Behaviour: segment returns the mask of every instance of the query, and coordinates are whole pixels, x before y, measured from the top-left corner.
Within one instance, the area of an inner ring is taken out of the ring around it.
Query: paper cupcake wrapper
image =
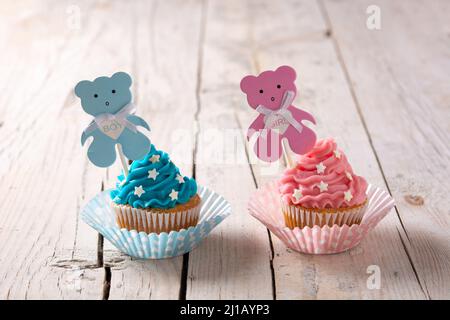
[[[134,229],[148,233],[154,232],[158,233],[163,232],[169,232],[172,230],[176,231],[193,226],[197,225],[201,207],[201,204],[187,210],[183,210],[176,212],[167,213],[144,210],[122,205],[113,205],[113,206],[119,226],[129,229]]]
[[[334,224],[331,228],[327,225],[322,227],[317,226],[291,229],[285,226],[279,195],[276,182],[273,182],[256,191],[250,200],[248,207],[250,214],[262,223],[288,247],[299,252],[311,254],[332,254],[342,252],[350,249],[358,245],[367,234],[371,230],[386,216],[395,205],[394,200],[388,193],[376,187],[369,185],[366,192],[368,200],[366,211],[360,224],[347,225],[339,226]]]
[[[81,219],[101,234],[115,246],[120,251],[134,257],[144,259],[160,259],[173,257],[181,255],[190,251],[194,248],[221,222],[231,214],[231,207],[228,201],[218,194],[211,190],[202,186],[198,186],[198,193],[201,199],[200,217],[198,223],[195,227],[191,227],[177,231],[148,234],[144,232],[131,231],[124,228],[120,228],[116,222],[116,215],[114,210],[111,205],[110,190],[105,191],[98,194],[88,202],[81,212]]]
[[[298,227],[302,228],[306,226],[313,227],[317,225],[321,227],[327,225],[331,227],[336,224],[340,226],[345,224],[350,226],[356,223],[360,223],[362,220],[367,208],[367,202],[363,205],[342,211],[319,212],[316,210],[311,210],[296,206],[284,204],[282,201],[281,205],[285,220],[285,224],[289,227],[293,228],[298,226]]]

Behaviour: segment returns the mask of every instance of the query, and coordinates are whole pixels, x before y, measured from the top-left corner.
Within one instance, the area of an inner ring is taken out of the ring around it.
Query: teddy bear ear
[[[296,74],[295,70],[292,67],[288,66],[281,66],[275,70],[278,73],[284,74],[282,75],[291,81],[295,81],[296,77],[297,77]]]
[[[256,78],[255,76],[250,75],[243,78],[240,83],[240,87],[243,92],[246,93],[254,86]]]
[[[84,81],[80,81],[76,86],[74,90],[76,95],[81,98],[86,95],[86,91],[87,91],[91,84],[91,82],[87,80],[82,80]]]
[[[132,79],[131,79],[130,75],[124,72],[116,72],[118,73],[114,73],[111,78],[119,82],[125,86],[128,87],[130,87],[132,83]]]

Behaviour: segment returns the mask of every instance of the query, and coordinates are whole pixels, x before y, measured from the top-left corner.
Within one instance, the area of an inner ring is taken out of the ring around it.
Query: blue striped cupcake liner
[[[198,193],[202,200],[199,221],[195,227],[191,227],[179,231],[163,232],[159,234],[153,233],[149,234],[119,227],[116,222],[116,215],[111,205],[110,190],[104,191],[98,194],[88,202],[81,212],[81,219],[101,234],[115,246],[118,250],[131,256],[142,259],[163,259],[178,256],[188,252],[195,248],[215,227],[231,214],[231,207],[228,201],[218,194],[206,187],[198,186]]]

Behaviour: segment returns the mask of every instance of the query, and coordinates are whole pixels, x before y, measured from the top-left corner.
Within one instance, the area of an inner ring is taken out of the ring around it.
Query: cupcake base
[[[364,238],[391,210],[395,204],[393,198],[386,192],[369,184],[366,192],[367,196],[367,206],[363,220],[360,224],[346,225],[341,226],[335,225],[332,226],[296,228],[292,229],[285,226],[284,218],[282,213],[281,202],[278,193],[278,186],[277,182],[271,182],[258,189],[251,197],[248,205],[249,213],[265,226],[289,248],[298,252],[310,254],[336,254],[353,248],[359,244]]]
[[[119,228],[117,221],[117,216],[111,205],[111,199],[110,194],[111,190],[107,190],[97,194],[94,198],[90,199],[81,211],[80,216],[82,220],[95,230],[104,236],[105,239],[122,252],[138,259],[164,259],[182,255],[196,248],[210,233],[215,228],[227,217],[231,214],[231,208],[229,202],[220,195],[205,187],[198,185],[198,194],[201,199],[199,220],[196,226],[168,233],[155,233],[147,234],[143,232],[138,233],[136,230],[128,230],[125,228]]]
[[[144,232],[148,234],[153,233],[158,233],[174,231],[178,231],[182,229],[187,229],[192,226],[196,226],[199,218],[201,205],[201,199],[196,193],[188,202],[169,209],[151,208],[134,208],[128,205],[120,205],[113,203],[112,205],[116,215],[116,221],[120,228],[125,228],[129,230],[135,230],[138,232]]]
[[[350,226],[354,224],[360,224],[363,218],[367,205],[367,200],[363,203],[349,208],[329,209],[314,209],[293,205],[288,205],[282,202],[282,209],[286,226],[292,229],[297,227],[301,228],[308,227],[312,228],[316,226],[322,227],[327,225],[327,226],[331,227],[335,225],[341,226],[346,225]]]

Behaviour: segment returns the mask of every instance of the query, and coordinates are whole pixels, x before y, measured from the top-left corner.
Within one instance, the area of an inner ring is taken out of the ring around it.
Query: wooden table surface
[[[236,0],[116,1],[48,1],[3,1],[0,6],[0,181],[0,299],[13,299],[394,299],[450,299],[450,165],[450,1],[333,0],[245,1]],[[239,87],[241,77],[285,64],[292,65],[298,72],[296,105],[316,115],[318,137],[334,137],[348,156],[356,172],[391,193],[398,205],[359,246],[345,253],[328,256],[303,255],[290,250],[247,212],[247,200],[258,187],[276,177],[284,163],[268,165],[248,163],[244,133],[256,113],[248,107]],[[86,150],[80,146],[80,135],[89,120],[72,91],[77,81],[123,70],[134,76],[133,95],[141,116],[150,122],[152,143],[168,152],[185,175],[193,175],[200,184],[211,187],[230,201],[233,212],[198,248],[181,257],[157,261],[139,261],[122,254],[78,217],[82,206],[99,191],[112,187],[121,166],[117,163],[109,169],[99,169],[87,161]],[[381,9],[381,30],[369,30],[367,7],[373,3]],[[236,157],[232,162],[210,156],[212,151],[231,147]],[[227,131],[240,133],[231,141],[210,138],[213,132],[228,139]],[[380,286],[375,288],[369,284],[373,270],[380,273]]]

